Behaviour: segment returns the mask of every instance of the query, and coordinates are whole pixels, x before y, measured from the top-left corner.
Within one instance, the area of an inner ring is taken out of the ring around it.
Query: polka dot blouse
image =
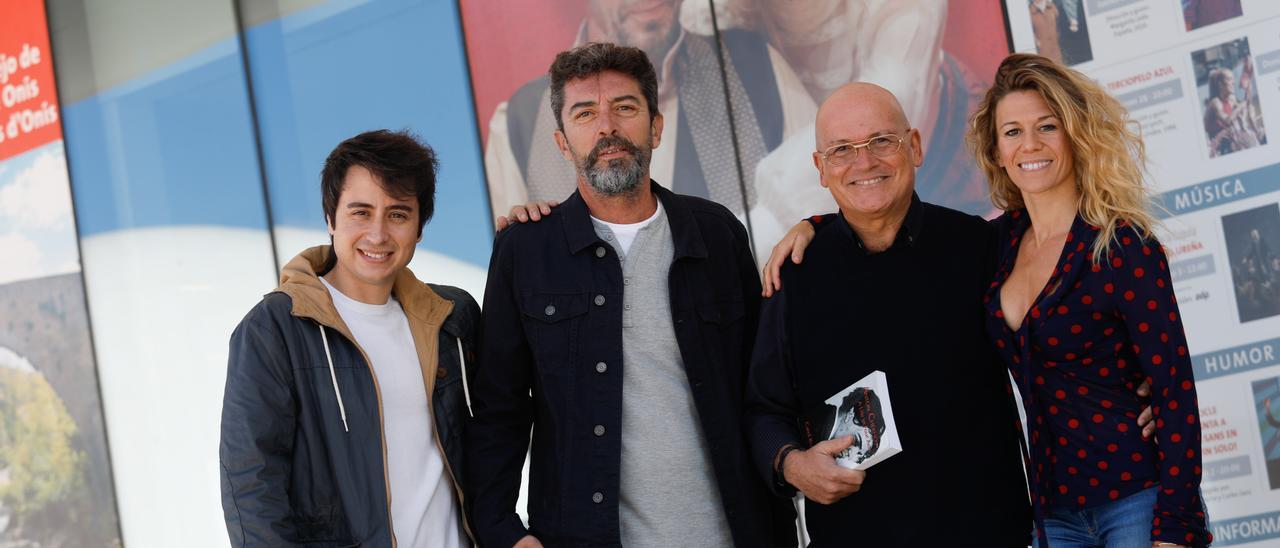
[[[1000,263],[984,300],[989,334],[1013,375],[1027,410],[1030,445],[1029,483],[1040,508],[1086,509],[1119,499],[1153,486],[1160,486],[1152,521],[1152,540],[1201,546],[1210,541],[1200,500],[1201,446],[1196,391],[1184,333],[1164,252],[1156,239],[1142,239],[1132,227],[1121,227],[1107,257],[1095,264],[1091,250],[1100,231],[1077,216],[1052,276],[1017,330],[1010,329],[1001,312],[1000,289],[1012,270],[1021,238],[1031,223],[1025,211],[1013,211],[994,221],[999,233]],[[1157,417],[1155,439],[1143,439],[1136,417],[1148,403]],[[1152,382],[1151,398],[1139,398],[1135,390],[1146,378]]]

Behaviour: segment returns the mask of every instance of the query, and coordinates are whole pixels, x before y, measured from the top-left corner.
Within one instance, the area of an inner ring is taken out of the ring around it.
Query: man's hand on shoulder
[[[781,464],[784,479],[800,491],[809,499],[822,504],[832,504],[859,490],[866,477],[865,471],[847,469],[836,464],[834,456],[852,444],[852,436],[845,436],[837,439],[824,441],[807,450],[797,450],[789,453]]]
[[[816,229],[812,223],[806,221],[802,221],[790,229],[778,243],[773,247],[770,257],[762,269],[762,296],[768,298],[781,289],[781,272],[782,264],[788,259],[797,264],[801,263],[805,250],[816,234]]]
[[[536,222],[541,220],[543,216],[550,215],[553,207],[557,206],[559,202],[555,200],[549,200],[513,206],[507,216],[500,216],[495,220],[496,230],[499,232],[515,223],[523,223],[531,221]]]

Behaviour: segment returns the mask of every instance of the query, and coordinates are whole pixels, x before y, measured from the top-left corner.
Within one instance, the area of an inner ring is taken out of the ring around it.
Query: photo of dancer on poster
[[[1037,52],[1041,55],[1059,62],[1064,62],[1058,35],[1058,25],[1059,11],[1055,3],[1051,0],[1029,0],[1029,5],[1031,21]]]
[[[1266,144],[1267,138],[1258,97],[1256,80],[1247,38],[1242,38],[1191,53],[1199,95],[1202,103],[1204,129],[1210,157],[1216,157]]]
[[[1257,414],[1257,423],[1262,445],[1263,455],[1265,459],[1269,485],[1272,490],[1280,489],[1280,415],[1277,414],[1275,406],[1280,403],[1280,377],[1257,380],[1252,383],[1255,407]]]
[[[1280,207],[1276,203],[1265,206],[1225,216],[1222,220],[1240,322],[1245,322],[1280,315]]]
[[[1073,65],[1089,61],[1093,58],[1084,9],[1084,2],[1080,0],[1028,0],[1031,23],[1037,51],[1041,55],[1068,65]]]
[[[1086,2],[1082,0],[1053,0],[1058,2],[1061,16],[1058,20],[1059,27],[1058,32],[1060,46],[1063,54],[1063,62],[1069,66],[1091,61],[1093,57],[1089,35],[1089,31],[1085,11]]]

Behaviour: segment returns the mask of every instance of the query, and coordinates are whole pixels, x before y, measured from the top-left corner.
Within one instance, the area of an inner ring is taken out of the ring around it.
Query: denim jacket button
[[[592,496],[592,500],[593,502],[598,504],[602,502],[603,500],[603,494],[599,492],[595,492]]]
[[[595,253],[598,258],[602,258],[606,255],[606,251],[604,247],[599,245],[596,249]]]
[[[551,316],[555,314],[556,310],[556,308],[552,305],[548,305],[544,310],[544,314],[548,316]]]
[[[598,362],[595,366],[595,370],[599,373],[605,373],[608,367],[605,362]]]
[[[593,430],[594,435],[598,437],[603,436],[606,431],[605,427],[602,425],[596,425]]]
[[[604,296],[602,295],[597,295],[594,300],[595,305],[599,306],[603,306],[605,304],[606,300]]]

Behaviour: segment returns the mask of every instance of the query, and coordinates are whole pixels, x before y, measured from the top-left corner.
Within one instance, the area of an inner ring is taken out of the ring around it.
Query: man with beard
[[[757,32],[727,28],[729,22],[721,18],[724,76],[705,3],[674,0],[590,0],[575,43],[608,42],[640,48],[658,68],[657,106],[667,117],[660,139],[667,145],[653,153],[649,170],[679,193],[713,199],[742,214],[744,204],[754,204],[753,166],[767,153],[812,120],[817,108],[804,86],[781,55]],[[499,104],[490,120],[485,155],[485,165],[494,215],[504,215],[510,207],[532,201],[561,200],[574,190],[575,165],[565,162],[548,136],[559,124],[549,107],[549,80],[543,76],[522,86],[508,101]],[[734,135],[727,114],[725,85],[734,110]],[[740,157],[747,181],[740,181],[737,164]],[[683,19],[698,27],[695,32],[682,27]]]
[[[742,430],[742,401],[761,290],[744,228],[727,208],[704,199],[674,194],[650,179],[651,152],[662,142],[664,119],[659,111],[655,70],[641,49],[595,43],[558,54],[550,69],[550,105],[557,118],[555,141],[564,158],[577,168],[576,191],[545,220],[510,227],[497,236],[486,287],[480,357],[472,393],[474,420],[468,432],[468,485],[476,531],[483,546],[589,545],[594,546],[774,546],[795,544],[792,506],[786,499],[772,498],[753,472]],[[528,529],[515,511],[523,459],[529,450],[532,427]]]

